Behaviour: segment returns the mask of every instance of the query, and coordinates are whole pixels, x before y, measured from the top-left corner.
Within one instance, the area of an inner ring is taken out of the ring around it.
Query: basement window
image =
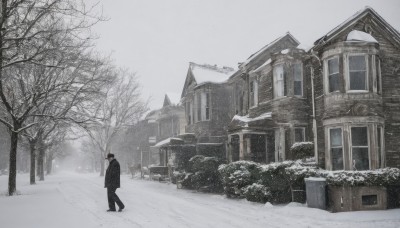
[[[378,204],[377,195],[363,195],[362,198],[362,205],[369,206],[376,205]]]

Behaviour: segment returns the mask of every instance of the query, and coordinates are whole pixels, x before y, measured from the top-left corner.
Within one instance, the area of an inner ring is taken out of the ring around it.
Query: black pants
[[[107,192],[109,208],[111,210],[116,210],[115,203],[117,204],[119,208],[124,208],[124,205],[116,194],[116,188],[107,188]]]

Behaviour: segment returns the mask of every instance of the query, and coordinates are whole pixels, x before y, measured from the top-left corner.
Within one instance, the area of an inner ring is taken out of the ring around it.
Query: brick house
[[[231,111],[235,113],[229,126],[229,161],[244,160],[242,159],[266,163],[291,159],[288,149],[295,142],[308,140],[309,138],[311,109],[308,103],[310,92],[306,85],[310,82],[303,74],[303,61],[306,55],[304,51],[296,48],[300,44],[291,34],[287,33],[261,49],[239,66],[240,73],[234,75],[231,79],[233,90],[234,105]]]
[[[319,165],[328,170],[365,170],[386,167],[400,167],[400,54],[400,34],[371,8],[366,7],[316,41],[313,48],[309,51],[310,57],[306,62],[316,75],[305,74],[309,78],[314,77],[315,107],[317,134],[317,156]]]

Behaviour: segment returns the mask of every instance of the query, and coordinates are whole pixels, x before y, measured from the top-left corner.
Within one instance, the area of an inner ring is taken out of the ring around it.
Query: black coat
[[[110,163],[106,171],[105,178],[105,188],[120,188],[120,167],[119,162],[115,159],[113,159]]]

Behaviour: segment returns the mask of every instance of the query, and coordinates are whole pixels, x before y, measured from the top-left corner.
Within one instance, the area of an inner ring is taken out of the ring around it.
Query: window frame
[[[250,108],[253,108],[258,106],[258,81],[256,77],[250,80],[249,86],[250,104]],[[251,88],[253,88],[253,91],[251,91]]]
[[[368,93],[369,91],[369,67],[368,54],[362,53],[350,53],[352,54],[347,54],[345,58],[346,68],[345,80],[346,84],[346,92],[349,93]],[[362,56],[364,57],[366,69],[365,70],[365,90],[351,90],[350,87],[350,57],[352,57],[353,56]]]
[[[367,170],[371,170],[371,152],[370,145],[371,147],[370,137],[369,126],[367,125],[358,125],[354,124],[356,125],[349,125],[349,148],[349,159],[351,164],[350,168],[352,169],[350,170],[355,170],[355,166],[353,160],[353,149],[354,147],[359,148],[367,148],[368,150],[368,163],[369,165]],[[366,128],[367,136],[367,146],[354,146],[352,145],[353,137],[352,128]]]
[[[376,135],[377,133],[376,139],[377,141],[376,148],[377,146],[376,151],[379,161],[378,159],[378,168],[384,168],[385,166],[385,150],[384,141],[385,143],[384,136],[384,130],[385,132],[384,126],[380,125],[377,125],[376,130]],[[380,132],[377,130],[380,129]],[[379,140],[380,142],[380,147],[379,144]]]
[[[281,63],[273,66],[273,76],[274,94],[274,98],[278,98],[285,97],[285,72],[284,65],[285,64]],[[283,76],[282,75],[282,80],[277,80],[276,68],[277,68],[280,67],[282,68],[282,72]],[[278,81],[282,81],[281,90],[281,92],[279,94],[283,94],[278,96],[278,85]]]
[[[329,153],[330,167],[332,171],[341,171],[345,170],[346,164],[345,150],[344,139],[344,133],[343,135],[344,127],[342,126],[331,126],[327,128],[328,132],[328,138],[327,136],[328,141],[328,145],[327,143]],[[343,169],[334,170],[333,168],[332,149],[333,148],[342,148],[342,153]],[[340,129],[341,131],[341,147],[332,147],[331,144],[331,130],[334,129]]]
[[[324,65],[325,69],[324,71],[325,75],[324,80],[325,78],[325,94],[335,93],[336,92],[340,92],[340,80],[341,76],[340,71],[340,60],[339,55],[335,55],[330,57],[326,59],[325,58]],[[329,78],[331,74],[329,74],[329,61],[335,59],[339,60],[338,61],[338,73],[337,71],[339,82],[339,86],[338,84],[339,89],[331,92],[329,90],[330,83],[329,82]]]
[[[298,97],[303,97],[304,95],[304,87],[303,64],[302,62],[295,62],[293,65],[293,96]],[[297,80],[296,81],[295,69],[295,65],[300,65],[300,75],[301,81],[300,79],[301,85],[301,90],[300,88],[301,93],[300,95],[296,94],[295,93],[295,83]]]
[[[294,130],[294,140],[295,144],[297,142],[304,142],[306,141],[305,132],[305,127],[295,127]],[[296,141],[296,130],[300,130],[302,131],[302,135],[303,141]]]

